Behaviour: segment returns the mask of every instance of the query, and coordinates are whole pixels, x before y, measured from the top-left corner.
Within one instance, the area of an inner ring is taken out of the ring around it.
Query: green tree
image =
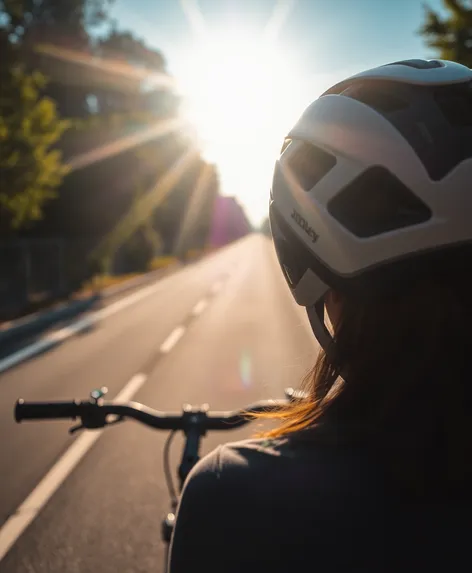
[[[425,8],[425,21],[418,32],[424,37],[428,46],[436,51],[441,59],[452,60],[472,68],[472,2],[469,0],[443,0],[443,5],[449,14],[443,17],[426,5]]]
[[[129,62],[133,63],[146,68],[152,71],[165,72],[165,61],[163,56],[159,51],[149,48],[144,41],[138,38],[128,31],[120,31],[114,26],[106,37],[101,39],[98,45],[98,53],[103,57],[115,59],[125,58]]]
[[[2,27],[7,30],[10,39],[17,45],[27,42],[36,42],[41,39],[54,43],[66,38],[76,44],[88,45],[89,39],[87,29],[102,23],[106,20],[108,7],[112,0],[0,0],[0,13],[2,17]]]
[[[54,101],[40,95],[40,89],[44,86],[45,80],[43,76],[36,72],[29,75],[19,68],[15,68],[10,71],[9,79],[0,86],[0,203],[1,211],[0,228],[4,231],[10,229],[17,229],[31,221],[41,218],[43,202],[56,196],[56,190],[67,170],[66,166],[62,163],[60,152],[53,147],[67,127],[68,123],[58,117]]]
[[[47,96],[47,78],[31,66],[31,47],[43,39],[52,40],[67,37],[80,46],[89,42],[86,27],[104,20],[106,0],[0,0],[0,210],[0,233],[7,234],[22,228],[42,216],[44,204],[57,195],[57,191],[67,170],[56,144],[71,123],[61,119],[54,99]]]
[[[96,252],[97,257],[112,261],[115,253],[119,256],[127,251],[129,242],[133,256],[140,260],[142,248],[143,257],[141,265],[149,255],[172,252],[176,239],[182,228],[182,221],[198,180],[202,163],[196,155],[183,169],[174,167],[189,153],[189,142],[180,134],[181,123],[175,129],[164,135],[156,135],[131,151],[137,162],[135,187],[139,192],[133,194],[135,198],[124,215],[107,235]],[[101,57],[115,61],[125,61],[136,73],[136,80],[139,86],[121,106],[120,121],[142,132],[151,131],[173,120],[178,121],[179,100],[174,91],[172,79],[166,71],[164,58],[158,50],[151,49],[141,40],[130,33],[112,28],[110,34],[101,40],[97,49]],[[204,213],[207,208],[204,200],[208,191],[202,190],[194,208],[191,213]]]

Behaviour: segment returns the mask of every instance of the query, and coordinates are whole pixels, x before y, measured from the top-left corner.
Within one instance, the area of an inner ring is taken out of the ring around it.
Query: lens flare
[[[240,379],[244,388],[249,388],[251,385],[251,374],[252,370],[251,359],[249,352],[244,351],[240,358]]]

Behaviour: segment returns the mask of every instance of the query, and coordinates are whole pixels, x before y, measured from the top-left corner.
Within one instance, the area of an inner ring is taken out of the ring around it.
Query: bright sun
[[[206,159],[214,162],[218,165],[224,193],[237,196],[242,200],[251,219],[258,221],[264,216],[267,210],[268,187],[273,163],[288,128],[300,113],[299,82],[294,66],[278,46],[255,35],[249,37],[247,30],[229,28],[213,33],[207,31],[196,46],[187,52],[181,61],[177,73],[186,104],[185,112],[197,130]]]

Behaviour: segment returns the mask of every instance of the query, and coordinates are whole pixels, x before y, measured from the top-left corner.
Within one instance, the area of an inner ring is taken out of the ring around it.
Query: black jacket
[[[314,446],[291,439],[249,440],[221,446],[199,462],[185,484],[170,552],[170,573],[273,573],[295,571],[363,573],[400,572],[470,571],[472,566],[468,551],[469,535],[472,531],[470,508],[462,504],[454,506],[442,503],[419,504],[405,503],[388,488],[375,461],[358,449]]]

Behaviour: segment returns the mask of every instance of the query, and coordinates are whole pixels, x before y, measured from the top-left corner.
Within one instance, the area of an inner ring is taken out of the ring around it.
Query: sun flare
[[[300,80],[293,62],[275,41],[263,35],[251,34],[242,27],[238,29],[220,29],[216,32],[207,31],[185,55],[181,61],[176,74],[184,99],[183,111],[195,127],[205,158],[218,164],[225,193],[235,195],[242,199],[248,209],[248,214],[256,219],[262,217],[267,207],[267,193],[272,166],[286,132],[301,111],[300,102],[297,97]]]
[[[209,39],[193,51],[186,63],[187,68],[182,75],[182,86],[188,102],[187,114],[196,124],[204,140],[211,144],[218,144],[229,141],[240,143],[245,142],[251,129],[269,128],[275,124],[280,123],[291,91],[287,66],[282,56],[271,46],[259,42],[255,39],[249,39],[239,34],[224,33]]]

